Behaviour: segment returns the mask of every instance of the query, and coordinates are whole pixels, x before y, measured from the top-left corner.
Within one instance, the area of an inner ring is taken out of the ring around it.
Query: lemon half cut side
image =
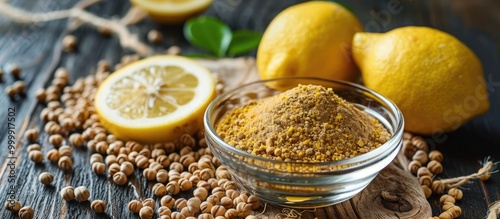
[[[95,97],[95,108],[101,122],[106,129],[120,139],[137,141],[143,143],[157,143],[174,141],[184,133],[193,134],[201,128],[203,123],[203,114],[206,108],[215,96],[215,81],[211,72],[203,66],[191,59],[178,56],[152,56],[130,64],[116,71],[100,84]]]

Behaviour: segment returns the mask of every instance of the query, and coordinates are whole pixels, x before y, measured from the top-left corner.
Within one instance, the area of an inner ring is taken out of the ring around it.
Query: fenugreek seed
[[[67,186],[63,188],[62,189],[60,192],[60,196],[66,201],[71,201],[75,199],[74,189],[75,188],[71,186]]]
[[[101,141],[96,143],[96,149],[98,153],[102,154],[106,154],[108,147],[108,143],[105,141]]]
[[[443,212],[439,215],[439,219],[452,219],[454,218],[452,214],[450,212],[446,211],[444,212]]]
[[[118,172],[120,171],[120,165],[116,163],[112,163],[112,164],[108,166],[108,173],[112,176],[113,176]],[[125,173],[124,175],[126,176]]]
[[[168,209],[172,209],[174,207],[175,203],[175,199],[170,195],[166,195],[162,197],[160,201],[161,206],[164,206],[170,208]]]
[[[163,41],[163,37],[162,33],[157,30],[153,30],[155,29],[148,31],[147,37],[149,42],[157,44],[162,42]]]
[[[135,160],[136,166],[141,169],[143,169],[148,168],[149,164],[149,159],[141,155],[138,155]]]
[[[43,160],[43,155],[41,151],[37,150],[33,150],[31,151],[30,151],[28,155],[30,160],[31,160],[35,163],[41,163]]]
[[[448,194],[455,198],[457,200],[461,200],[463,198],[463,194],[462,190],[461,190],[457,188],[451,188],[448,190]]]
[[[202,187],[200,187],[196,188],[193,192],[193,195],[203,201],[204,200],[207,198],[208,194],[208,190],[206,188]]]
[[[186,219],[186,217],[180,212],[174,211],[176,212],[172,212],[171,217],[171,219]]]
[[[422,177],[418,178],[420,185],[425,185],[431,187],[432,183],[432,178],[429,176],[420,176]]]
[[[457,217],[461,216],[462,212],[462,209],[458,206],[454,205],[456,206],[453,206],[446,211],[447,212],[449,212],[453,217],[454,218],[459,218]]]
[[[37,139],[39,135],[39,130],[37,129],[29,129],[27,130],[26,131],[24,137],[30,142],[36,142]]]
[[[219,181],[218,180],[214,178],[211,178],[206,181],[210,184],[211,188],[212,189],[213,189],[219,186],[218,183],[218,182],[222,181],[224,181],[224,179],[222,179]],[[201,175],[201,170],[200,173]]]
[[[142,202],[141,202],[137,200],[133,200],[129,202],[127,206],[130,212],[131,211],[133,213],[139,213],[140,210],[143,206]]]
[[[424,196],[427,198],[429,198],[432,194],[433,193],[431,187],[427,185],[421,185],[421,187],[424,193]]]
[[[446,194],[445,194],[441,196],[440,199],[440,203],[443,204],[447,202],[453,203],[454,205],[455,201],[455,198],[453,196]]]
[[[223,206],[219,205],[214,205],[210,211],[211,215],[216,217],[219,216],[224,216],[225,212],[226,214],[226,210]]]
[[[157,171],[151,168],[147,168],[143,170],[143,175],[147,180],[152,181],[156,179],[156,177]]]
[[[432,173],[427,167],[423,166],[419,168],[417,172],[417,177],[419,178],[423,176],[428,176],[432,177],[433,175]]]
[[[61,156],[59,160],[58,159],[58,164],[59,168],[65,171],[67,171],[71,170],[73,165],[73,161],[71,157],[67,156]]]
[[[67,52],[73,52],[76,48],[78,43],[77,38],[73,35],[67,35],[63,38],[62,42],[62,46],[64,51]]]
[[[12,199],[8,199],[4,204],[4,208],[9,211],[14,213],[18,213],[21,207],[21,204],[16,200]]]
[[[10,86],[6,86],[5,90],[4,90],[7,95],[11,98],[14,98],[15,95],[17,95],[17,91],[14,87]]]
[[[38,144],[32,144],[28,146],[27,149],[28,153],[35,150],[38,151],[42,150],[41,149],[41,146]]]
[[[241,195],[233,199],[233,205],[237,205],[239,203],[246,203],[248,199],[248,195],[247,197],[246,195],[242,193],[243,194],[239,194]]]
[[[164,168],[163,167],[163,166],[157,162],[155,161],[153,160],[155,159],[151,159],[150,163],[149,168],[156,170],[154,171],[158,171]]]
[[[92,164],[92,171],[97,174],[100,175],[104,174],[105,172],[105,164],[100,162],[95,162],[93,163]]]
[[[222,197],[220,201],[222,206],[223,206],[227,209],[232,208],[233,206],[233,200],[231,198],[227,197]]]
[[[122,163],[121,163],[120,167],[120,171],[124,173],[128,176],[132,175],[132,174],[134,171],[134,165],[130,162],[126,161]]]
[[[25,206],[23,207],[19,210],[18,215],[20,219],[32,219],[34,216],[34,210],[29,206]]]
[[[102,163],[104,158],[103,157],[101,154],[95,153],[91,155],[90,160],[90,164],[92,164],[96,162]]]
[[[67,145],[62,145],[64,146],[59,147],[58,151],[61,156],[71,156],[73,150],[72,147],[71,147]]]
[[[195,213],[190,207],[185,207],[180,210],[181,214],[182,214],[186,217],[184,218],[190,218],[194,217]]]
[[[182,178],[180,179],[179,179],[178,183],[180,187],[180,191],[186,191],[191,190],[192,186],[192,182],[187,179],[183,178]]]
[[[180,187],[178,183],[179,182],[174,181],[170,181],[166,186],[167,192],[172,195],[177,195],[180,191]]]
[[[210,213],[211,209],[213,206],[213,204],[211,202],[205,201],[201,203],[200,206],[200,211],[203,213]]]
[[[19,78],[20,76],[21,71],[21,67],[16,64],[12,64],[10,67],[10,74],[15,78]]]
[[[180,210],[186,207],[187,207],[187,200],[184,198],[179,198],[175,200],[175,207],[178,209],[176,210]]]
[[[209,213],[205,213],[207,212],[200,214],[198,217],[198,219],[214,219],[214,217]]]
[[[224,215],[226,219],[236,219],[238,216],[238,211],[236,209],[230,208],[232,209],[227,209]]]
[[[42,184],[46,185],[50,185],[52,182],[54,178],[54,177],[51,173],[47,172],[42,172],[39,176],[39,180]]]
[[[153,186],[152,190],[154,195],[160,197],[162,197],[166,195],[167,191],[165,185],[164,185],[161,183],[157,183]]]
[[[90,197],[90,193],[88,189],[86,187],[82,186],[79,186],[74,189],[75,200],[82,202],[87,201]]]
[[[152,198],[147,198],[142,201],[143,206],[148,206],[154,209],[156,208],[156,201]]]
[[[429,160],[427,152],[423,150],[417,150],[413,156],[412,158],[413,160],[417,160],[423,165],[427,164],[428,160]]]
[[[443,193],[445,189],[445,185],[439,180],[435,180],[437,181],[433,181],[431,187],[433,192],[435,192],[437,194],[441,194]]]
[[[54,134],[49,137],[49,143],[53,145],[53,146],[57,148],[61,145],[63,141],[63,137],[59,134]]]
[[[205,180],[210,180],[208,179],[213,178],[215,177],[215,173],[213,169],[202,169],[200,173],[200,179]]]
[[[16,94],[19,94],[24,92],[26,88],[26,86],[24,82],[22,81],[16,81],[11,85],[12,89],[14,89]]]
[[[176,46],[171,46],[167,49],[166,53],[170,55],[180,55],[182,50],[181,49],[180,47]]]
[[[441,163],[443,160],[443,156],[441,152],[437,150],[433,150],[429,152],[429,156],[428,154],[430,160],[434,160]]]
[[[94,212],[99,213],[104,213],[106,208],[106,203],[102,200],[95,200],[91,202],[91,208]]]
[[[229,189],[231,190],[226,190],[226,196],[230,198],[230,199],[234,199],[240,195],[239,192],[233,189]]]
[[[172,212],[171,209],[165,206],[160,206],[157,210],[158,215],[161,216],[170,216]]]
[[[434,174],[439,174],[443,171],[443,167],[441,163],[435,160],[431,160],[427,165],[428,170]]]
[[[202,201],[198,198],[197,197],[194,197],[190,198],[187,202],[187,206],[191,211],[195,213],[195,214],[200,212],[200,206]]]
[[[452,207],[456,205],[455,204],[450,202],[445,202],[447,203],[442,204],[442,210],[445,211],[446,211]]]
[[[418,150],[422,150],[426,152],[428,151],[428,145],[426,141],[420,136],[413,136],[411,140],[412,144],[414,144]]]
[[[251,204],[251,209],[256,210],[254,209],[258,209],[261,205],[261,202],[259,198],[258,197],[254,195],[250,195],[249,197],[248,195],[248,198],[246,202],[249,204]]]
[[[243,218],[249,215],[251,215],[250,214],[252,210],[252,205],[250,204],[244,203],[242,202],[237,204],[236,209],[238,212],[238,217]]]
[[[237,188],[237,186],[235,182],[233,181],[229,181],[225,183],[224,183],[222,187],[223,188],[225,189],[223,190],[232,190],[230,189],[236,190]]]
[[[143,147],[142,146],[142,145],[136,142],[132,141],[128,141],[125,143],[125,147],[129,148],[132,151],[137,151],[137,152],[141,151]]]
[[[105,159],[105,161],[106,165],[110,166],[111,164],[116,163],[117,163],[117,160],[115,155],[109,154],[111,155],[107,155]]]
[[[211,195],[207,197],[206,200],[208,202],[209,202],[213,205],[218,205],[220,201],[219,197],[215,195]]]
[[[127,182],[128,181],[127,176],[125,173],[121,172],[117,172],[111,177],[113,177],[113,181],[118,185],[125,185]]]
[[[229,171],[225,170],[221,171],[217,171],[216,174],[216,178],[220,180],[221,179],[226,179],[231,180],[231,173],[230,175]]]
[[[153,208],[152,208],[149,206],[144,206],[140,209],[139,213],[139,217],[142,219],[149,219],[153,218],[154,212]]]

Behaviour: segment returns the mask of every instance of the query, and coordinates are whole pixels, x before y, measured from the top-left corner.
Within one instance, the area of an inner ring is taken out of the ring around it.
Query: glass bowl
[[[400,150],[402,143],[404,122],[402,114],[395,104],[387,98],[369,89],[357,84],[341,81],[316,78],[282,78],[258,81],[246,84],[220,95],[208,106],[204,116],[205,138],[211,151],[231,173],[234,181],[246,190],[259,197],[262,201],[286,207],[301,208],[323,207],[342,202],[353,197],[365,188],[377,175],[382,169],[392,162]],[[391,134],[391,138],[381,146],[369,152],[350,158],[337,161],[309,163],[305,162],[292,162],[278,161],[257,156],[235,148],[222,140],[215,130],[216,125],[222,116],[234,108],[252,101],[272,96],[300,84],[313,84],[332,88],[335,93],[353,104],[359,109],[368,113],[380,121]]]

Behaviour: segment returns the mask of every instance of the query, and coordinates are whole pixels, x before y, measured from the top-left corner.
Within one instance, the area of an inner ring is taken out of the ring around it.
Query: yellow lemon
[[[339,4],[325,1],[311,1],[292,6],[282,11],[274,18],[266,29],[259,44],[256,57],[256,63],[260,77],[266,79],[285,77],[305,76],[354,81],[359,78],[359,74],[351,57],[351,44],[354,33],[364,30],[356,16]]]
[[[193,60],[184,57],[163,55],[149,57],[132,63],[114,72],[100,84],[95,97],[95,109],[104,127],[119,138],[125,140],[133,140],[145,143],[154,143],[172,141],[176,140],[179,136],[185,133],[193,134],[202,128],[204,110],[215,96],[215,81],[211,72]]]
[[[161,23],[172,24],[177,24],[181,23],[185,21],[189,18],[198,15],[204,11],[212,4],[213,0],[131,0],[132,4],[146,11],[150,17],[157,21]]]
[[[474,53],[465,45],[453,36],[433,28],[409,26],[395,29],[386,33],[356,33],[353,42],[353,55],[356,62],[360,67],[363,81],[365,86],[379,92],[394,101],[403,113],[405,121],[405,129],[411,132],[423,134],[430,134],[453,131],[472,118],[485,112],[489,109],[488,96],[481,63]]]

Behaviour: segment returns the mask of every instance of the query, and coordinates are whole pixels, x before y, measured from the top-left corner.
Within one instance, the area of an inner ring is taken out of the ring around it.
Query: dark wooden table
[[[62,206],[57,192],[67,183],[72,185],[87,184],[90,190],[99,192],[100,196],[107,197],[109,202],[121,206],[133,197],[135,190],[131,188],[116,190],[107,177],[96,177],[88,167],[88,157],[90,153],[75,158],[74,171],[69,177],[52,164],[35,165],[28,159],[26,151],[27,142],[21,138],[26,129],[44,125],[37,117],[43,106],[36,103],[34,92],[39,88],[47,86],[56,68],[61,66],[70,69],[72,79],[84,76],[95,70],[96,64],[101,58],[117,64],[121,57],[133,52],[121,48],[116,37],[107,37],[98,33],[94,28],[83,26],[72,32],[79,40],[78,50],[73,53],[63,53],[61,47],[61,40],[68,32],[66,19],[37,24],[19,25],[0,16],[0,67],[6,71],[14,63],[22,67],[21,79],[27,84],[26,95],[12,101],[4,92],[5,87],[14,81],[6,72],[0,81],[0,167],[0,203],[4,203],[7,198],[10,185],[8,163],[13,159],[9,159],[8,138],[13,134],[16,138],[15,162],[16,196],[21,202],[29,202],[41,214],[37,214],[37,218],[82,218],[136,218],[124,208],[114,208],[110,215],[95,215],[88,208],[89,203],[72,203]],[[500,160],[500,52],[500,2],[495,0],[426,1],[412,0],[371,0],[369,1],[340,1],[356,13],[367,31],[374,32],[384,32],[400,26],[417,25],[430,26],[447,32],[455,36],[471,48],[481,60],[488,84],[490,99],[492,106],[488,113],[475,119],[457,131],[440,135],[426,137],[431,146],[443,152],[444,156],[444,173],[439,177],[453,177],[467,175],[476,172],[480,167],[479,161],[489,156],[494,160]],[[274,16],[285,7],[300,2],[296,0],[279,1],[257,0],[215,0],[213,5],[205,14],[216,16],[227,22],[234,29],[251,29],[263,31]],[[494,174],[489,181],[484,182],[477,180],[463,186],[464,198],[457,203],[463,210],[462,218],[484,218],[489,204],[500,199],[500,174]],[[131,30],[138,34],[140,40],[147,42],[145,33],[152,28],[160,30],[166,38],[161,45],[151,45],[157,53],[164,52],[170,45],[177,45],[183,49],[183,53],[201,52],[188,44],[183,38],[181,26],[163,26],[147,19],[138,24],[130,26]],[[30,11],[43,12],[72,8],[79,0],[57,0],[47,1],[13,0],[8,4]],[[122,17],[130,7],[129,1],[105,1],[91,6],[86,10],[103,17]],[[54,172],[56,180],[51,187],[41,187],[36,177],[43,171]],[[435,196],[429,199],[434,215],[440,214],[439,201]],[[12,214],[1,207],[0,218],[13,218]],[[145,194],[151,193],[145,185],[137,190]],[[41,143],[46,145],[47,137],[42,136]],[[14,118],[13,127],[8,125]]]

